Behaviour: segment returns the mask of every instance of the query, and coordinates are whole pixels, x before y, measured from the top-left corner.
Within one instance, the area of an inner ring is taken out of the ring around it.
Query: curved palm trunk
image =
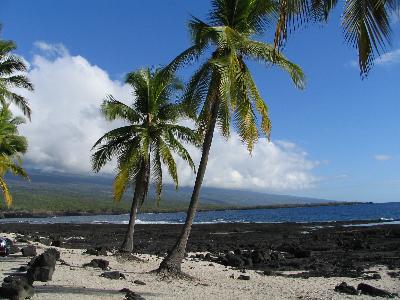
[[[201,187],[205,173],[209,154],[212,143],[213,135],[217,119],[219,104],[218,100],[214,102],[212,109],[212,114],[209,126],[206,132],[202,148],[202,155],[198,170],[194,187],[191,198],[191,201],[189,206],[185,223],[180,236],[177,242],[168,255],[161,263],[158,271],[163,272],[176,273],[181,273],[181,265],[185,254],[187,243],[197,208],[198,207],[199,197]]]
[[[135,185],[135,190],[130,213],[130,218],[128,228],[123,242],[120,248],[120,252],[129,252],[129,253],[133,251],[133,242],[134,228],[138,209],[139,205],[142,201],[145,196],[148,185],[148,169],[147,164],[144,164],[141,169],[139,174],[138,180]]]

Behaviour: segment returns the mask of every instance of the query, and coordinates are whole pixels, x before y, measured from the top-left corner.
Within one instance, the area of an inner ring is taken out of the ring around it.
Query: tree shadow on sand
[[[124,294],[119,291],[120,290],[108,289],[87,288],[81,287],[75,287],[59,285],[48,285],[44,286],[35,286],[35,294],[58,294],[62,293],[67,294],[92,295],[92,296],[109,294],[110,295]],[[163,296],[160,294],[144,292],[140,292],[141,295],[146,296]]]

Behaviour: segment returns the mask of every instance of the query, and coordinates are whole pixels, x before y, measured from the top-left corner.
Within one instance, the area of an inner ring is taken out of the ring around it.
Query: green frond
[[[101,111],[107,120],[112,121],[119,119],[120,120],[127,121],[133,123],[139,122],[142,118],[141,114],[132,108],[125,104],[117,100],[111,95],[109,95],[106,100],[102,103],[101,107]]]

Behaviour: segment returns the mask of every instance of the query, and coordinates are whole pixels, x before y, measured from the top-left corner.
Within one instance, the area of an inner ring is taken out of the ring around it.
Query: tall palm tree
[[[259,61],[271,65],[277,65],[289,74],[297,87],[303,88],[305,80],[302,70],[279,53],[275,53],[274,46],[252,39],[253,35],[261,35],[270,17],[274,17],[275,7],[269,1],[261,0],[213,0],[211,10],[209,14],[209,24],[194,17],[189,24],[193,45],[177,57],[167,66],[167,70],[174,70],[185,63],[201,56],[207,49],[211,49],[211,54],[192,77],[186,90],[183,101],[189,113],[199,113],[198,124],[204,135],[201,158],[186,220],[177,243],[162,262],[159,268],[159,272],[180,273],[187,242],[198,204],[200,190],[205,173],[215,127],[218,126],[223,136],[229,137],[231,125],[235,127],[242,141],[251,152],[259,137],[264,134],[269,138],[271,129],[271,125],[268,113],[268,109],[258,90],[246,63],[249,59]]]
[[[392,31],[391,26],[391,17],[398,16],[400,9],[400,0],[349,0],[343,1],[344,5],[341,23],[343,29],[345,41],[358,50],[358,62],[361,76],[363,77],[367,75],[374,62],[375,58],[385,51],[391,40]],[[326,22],[331,12],[336,8],[339,0],[277,0],[278,12],[278,20],[275,35],[275,47],[279,48],[287,38],[288,32],[292,31],[303,24],[311,21]]]
[[[136,101],[130,106],[118,101],[111,96],[103,102],[101,109],[103,114],[109,121],[122,120],[128,125],[109,131],[94,144],[93,148],[97,151],[92,155],[93,169],[98,172],[112,158],[117,157],[117,167],[118,173],[113,184],[114,200],[119,201],[128,186],[134,183],[134,195],[131,207],[129,225],[121,250],[130,253],[133,249],[133,236],[137,210],[143,202],[148,192],[151,175],[155,181],[157,200],[157,204],[160,199],[162,188],[162,165],[163,163],[178,188],[178,179],[177,166],[173,154],[174,153],[189,164],[194,172],[195,166],[188,152],[182,143],[198,144],[197,133],[192,129],[177,124],[181,116],[179,105],[171,103],[171,98],[184,87],[174,76],[167,76],[159,69],[153,72],[147,68],[128,74],[126,81],[134,90],[133,95]]]
[[[25,178],[29,178],[21,165],[21,155],[27,152],[27,141],[25,137],[19,135],[17,126],[24,123],[24,119],[20,117],[13,117],[7,104],[0,109],[0,187],[3,193],[4,201],[9,208],[12,204],[13,200],[4,177],[9,172],[13,174]]]
[[[27,71],[27,67],[24,61],[19,57],[10,53],[16,49],[16,45],[13,41],[7,40],[0,40],[0,104],[12,103],[18,106],[22,111],[26,117],[31,118],[31,111],[26,98],[10,90],[13,88],[23,88],[33,92],[33,86],[27,77],[19,73]],[[0,26],[0,32],[1,30],[1,24]]]

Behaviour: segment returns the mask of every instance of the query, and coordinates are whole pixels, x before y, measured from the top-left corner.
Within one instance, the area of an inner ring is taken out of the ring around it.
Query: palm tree
[[[33,86],[27,77],[19,73],[27,71],[27,68],[23,60],[19,57],[10,53],[16,49],[16,45],[13,41],[5,40],[0,40],[0,104],[12,103],[18,106],[29,119],[31,118],[31,111],[26,98],[10,90],[10,88],[23,88],[33,92]],[[1,24],[0,29],[1,31]]]
[[[199,113],[198,124],[201,131],[204,135],[201,158],[186,220],[178,241],[160,265],[159,272],[181,274],[181,263],[184,256],[187,242],[198,204],[200,191],[206,168],[215,128],[217,125],[224,137],[229,137],[231,125],[234,125],[242,141],[251,152],[259,137],[264,134],[269,138],[271,129],[271,125],[268,113],[268,109],[258,90],[246,63],[248,59],[264,62],[268,65],[276,65],[288,72],[297,87],[303,88],[305,80],[302,70],[296,65],[287,60],[283,55],[274,51],[274,46],[251,39],[255,35],[261,35],[264,31],[264,26],[274,14],[275,8],[269,1],[261,0],[235,0],[231,1],[213,0],[211,10],[209,14],[209,24],[194,17],[189,24],[193,45],[172,61],[166,69],[173,71],[191,60],[199,58],[207,49],[211,47],[212,53],[192,76],[185,92],[183,103],[191,114]]]
[[[8,208],[12,205],[13,200],[4,177],[9,171],[14,175],[20,176],[28,179],[28,177],[25,171],[21,166],[21,155],[27,152],[27,141],[25,137],[19,135],[17,126],[24,123],[24,119],[20,117],[13,117],[7,104],[0,109],[0,187],[3,193],[4,200]]]
[[[375,58],[385,51],[390,42],[392,33],[391,24],[391,17],[399,14],[400,4],[400,0],[346,0],[344,6],[341,23],[344,33],[345,41],[358,50],[358,62],[361,76],[363,77],[367,75],[374,62]],[[281,47],[289,32],[310,21],[322,22],[326,22],[330,14],[338,4],[338,0],[277,0],[278,12],[278,20],[275,35],[275,48]]]
[[[167,76],[159,69],[153,72],[148,69],[143,69],[129,74],[125,82],[133,87],[135,101],[130,107],[110,96],[103,103],[101,109],[105,117],[110,121],[119,119],[129,124],[110,131],[98,140],[93,147],[97,151],[92,155],[93,169],[97,172],[112,158],[116,157],[118,173],[113,184],[114,200],[119,201],[128,186],[134,183],[134,195],[131,208],[129,224],[125,239],[121,247],[122,252],[131,252],[133,248],[133,236],[137,210],[142,204],[147,194],[151,175],[155,181],[157,200],[159,204],[162,188],[162,163],[166,168],[178,188],[178,179],[177,166],[173,154],[174,153],[187,162],[194,172],[195,166],[188,152],[182,143],[198,144],[198,139],[195,131],[187,127],[176,124],[181,116],[179,105],[171,103],[171,97],[184,88],[174,76]]]

